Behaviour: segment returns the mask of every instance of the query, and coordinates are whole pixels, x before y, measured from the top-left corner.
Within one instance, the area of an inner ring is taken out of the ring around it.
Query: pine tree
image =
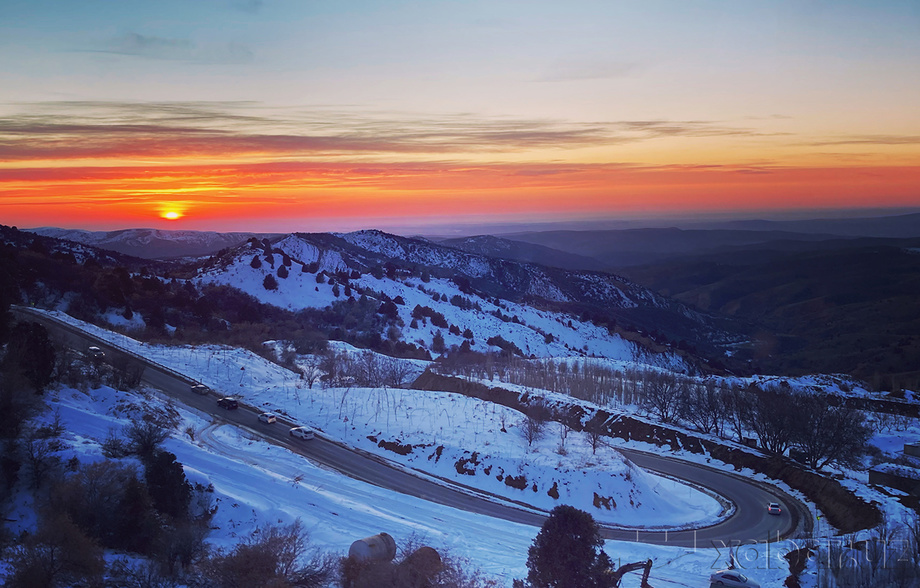
[[[598,526],[590,514],[568,505],[560,505],[553,509],[528,551],[528,584],[534,588],[601,588],[609,585],[607,570],[611,564],[610,558],[602,550],[603,543]]]

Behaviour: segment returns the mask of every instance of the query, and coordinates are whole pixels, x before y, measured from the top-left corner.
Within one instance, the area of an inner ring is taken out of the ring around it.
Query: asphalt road
[[[208,397],[191,392],[189,379],[147,362],[143,382],[202,412],[259,433],[269,440],[301,454],[315,462],[367,483],[450,507],[537,527],[542,526],[545,516],[531,508],[444,481],[394,465],[379,457],[350,449],[320,436],[310,441],[295,439],[289,435],[289,427],[296,425],[282,419],[271,425],[260,423],[257,418],[259,410],[242,405],[238,410],[226,410],[217,406],[218,397],[212,392]],[[810,516],[803,505],[777,488],[695,463],[632,450],[620,450],[638,466],[711,489],[735,505],[734,513],[720,523],[704,528],[676,531],[620,529],[603,526],[604,538],[662,545],[703,548],[720,548],[779,540],[792,533],[799,517],[791,516],[792,507],[803,516]],[[106,351],[106,361],[122,351],[74,327],[23,309],[14,309],[18,314],[43,323],[67,344],[77,350],[84,350],[92,344]],[[783,508],[782,515],[768,515],[766,507],[769,502],[779,502]]]

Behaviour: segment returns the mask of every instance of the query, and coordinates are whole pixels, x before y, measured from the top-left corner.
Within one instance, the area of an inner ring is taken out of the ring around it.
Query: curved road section
[[[176,398],[191,407],[245,428],[329,468],[370,484],[453,508],[538,527],[542,526],[547,515],[525,504],[519,504],[470,488],[435,478],[390,462],[381,457],[358,451],[322,437],[306,442],[291,439],[284,424],[295,425],[279,419],[280,426],[256,427],[258,410],[242,405],[237,411],[219,408],[213,395],[203,396],[190,392],[190,379],[140,357],[135,357],[146,365],[143,382]],[[723,521],[704,528],[676,531],[613,528],[602,526],[602,535],[608,539],[697,548],[724,548],[783,539],[795,531],[801,516],[809,516],[806,506],[777,488],[695,463],[632,450],[619,449],[636,465],[696,485],[708,488],[734,504],[734,513]],[[13,308],[14,313],[42,323],[76,350],[96,345],[108,353],[128,353],[73,326],[29,309]],[[783,508],[780,515],[767,514],[767,504],[778,502]]]

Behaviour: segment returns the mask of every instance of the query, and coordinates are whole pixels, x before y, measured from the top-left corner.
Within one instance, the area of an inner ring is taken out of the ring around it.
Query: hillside
[[[773,245],[674,260],[624,270],[632,279],[702,310],[739,317],[760,326],[755,347],[740,350],[737,358],[750,358],[765,371],[776,373],[839,372],[870,379],[883,388],[917,386],[920,361],[920,299],[916,296],[920,288],[920,240],[875,240],[832,241],[816,245],[811,251]]]
[[[258,349],[262,341],[276,339],[296,342],[300,349],[322,348],[327,340],[339,340],[399,357],[430,358],[449,352],[487,352],[521,356],[592,355],[692,370],[701,363],[686,344],[668,347],[666,340],[690,335],[703,343],[732,341],[705,316],[618,276],[596,272],[575,272],[471,254],[422,240],[401,238],[374,231],[345,234],[302,234],[247,242],[210,259],[183,264],[138,259],[67,241],[4,228],[5,255],[2,269],[10,275],[8,301],[64,310],[81,319],[117,326],[151,339],[193,343],[218,342]]]
[[[431,349],[438,332],[448,348],[467,344],[474,351],[495,350],[503,341],[513,344],[502,347],[523,355],[547,356],[574,353],[620,358],[646,352],[624,338],[643,339],[635,330],[644,329],[674,340],[691,338],[695,345],[730,340],[710,318],[615,275],[597,272],[571,271],[473,254],[423,240],[398,237],[373,230],[340,235],[320,234],[295,234],[272,241],[251,240],[247,245],[212,260],[195,275],[198,283],[232,285],[273,305],[293,311],[324,308],[332,304],[352,304],[364,297],[388,303],[387,312],[402,328],[395,336]],[[266,289],[266,279],[271,274],[274,288]]]
[[[44,236],[67,240],[144,259],[159,259],[210,255],[222,249],[238,245],[253,236],[263,237],[269,235],[237,232],[177,231],[168,231],[152,229],[130,229],[111,231],[89,231],[77,229],[64,229],[49,227],[29,229],[30,232]]]

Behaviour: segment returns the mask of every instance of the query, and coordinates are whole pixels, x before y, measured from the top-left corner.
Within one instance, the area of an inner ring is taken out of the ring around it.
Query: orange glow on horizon
[[[850,167],[650,166],[555,164],[494,164],[470,165],[439,163],[363,164],[288,162],[251,165],[71,168],[0,170],[0,217],[4,223],[27,227],[52,225],[106,228],[147,225],[151,208],[167,223],[186,218],[191,208],[198,226],[230,226],[258,230],[261,222],[285,220],[296,228],[299,219],[362,217],[419,219],[472,214],[505,218],[631,216],[821,208],[920,207],[920,166],[883,167],[879,166]],[[163,194],[182,195],[183,201],[162,202]]]

